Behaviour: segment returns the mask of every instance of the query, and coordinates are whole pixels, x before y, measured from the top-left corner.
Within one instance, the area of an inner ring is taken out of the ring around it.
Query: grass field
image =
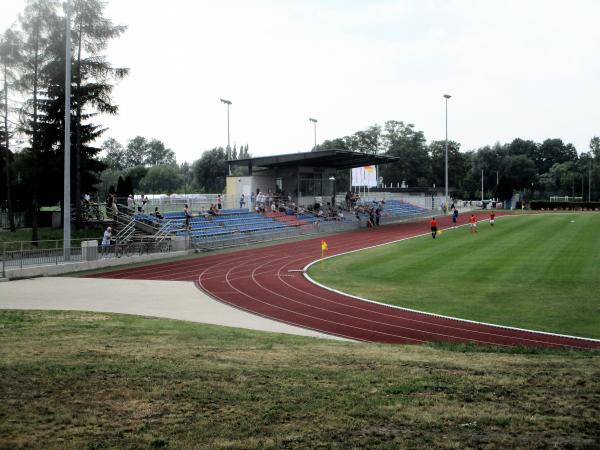
[[[493,228],[486,222],[480,222],[478,233],[471,235],[466,227],[446,231],[435,240],[427,236],[337,257],[311,267],[309,276],[328,286],[369,299],[419,310],[480,321],[558,333],[600,338],[600,214],[556,214],[501,217]]]
[[[215,448],[244,449],[274,448],[390,448],[596,448],[600,443],[600,353],[528,350],[517,353],[473,347],[423,347],[345,343],[173,321],[97,313],[0,311],[0,448],[90,449]]]

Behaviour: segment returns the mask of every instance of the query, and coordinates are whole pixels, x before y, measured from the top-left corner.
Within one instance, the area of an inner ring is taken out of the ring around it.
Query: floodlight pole
[[[64,133],[64,155],[63,216],[63,245],[64,261],[70,261],[71,229],[70,183],[71,174],[70,171],[70,114],[71,78],[71,34],[70,29],[71,1],[67,0],[66,4],[65,35],[65,106]]]
[[[314,145],[313,150],[316,150],[317,141],[316,136],[316,127],[317,119],[311,118],[309,118],[309,121],[313,123],[314,127]]]
[[[446,112],[445,117],[445,128],[446,132],[445,141],[445,207],[447,210],[448,200],[448,99],[451,98],[451,95],[446,94],[443,96],[445,99],[445,108]]]
[[[482,168],[481,173],[481,199],[483,205],[484,197],[484,171]]]
[[[227,108],[227,143],[227,159],[230,159],[231,155],[230,154],[230,131],[229,110],[229,106],[233,103],[229,100],[223,99],[221,97],[220,101],[225,104],[226,104]]]
[[[591,168],[592,160],[590,157],[589,161],[589,165],[588,184],[588,201],[591,202]]]

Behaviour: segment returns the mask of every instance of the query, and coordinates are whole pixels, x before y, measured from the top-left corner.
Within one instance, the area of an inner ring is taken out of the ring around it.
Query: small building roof
[[[247,166],[269,168],[278,168],[302,166],[308,166],[341,169],[347,169],[369,165],[384,164],[396,161],[398,157],[379,155],[357,152],[346,150],[326,150],[322,151],[298,153],[243,159],[231,160],[226,161],[233,166]]]

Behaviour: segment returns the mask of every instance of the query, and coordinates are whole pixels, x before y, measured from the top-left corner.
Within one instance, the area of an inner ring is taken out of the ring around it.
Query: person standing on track
[[[492,212],[490,214],[490,225],[493,227],[495,223],[495,214],[496,213]]]
[[[437,234],[437,221],[434,216],[433,216],[430,222],[430,226],[431,230],[432,238],[435,239]]]
[[[470,228],[470,232],[473,233],[477,233],[477,219],[475,215],[473,214],[471,214],[471,216],[469,220]]]
[[[452,221],[455,225],[457,222],[458,214],[458,210],[455,208],[453,211],[452,217]]]

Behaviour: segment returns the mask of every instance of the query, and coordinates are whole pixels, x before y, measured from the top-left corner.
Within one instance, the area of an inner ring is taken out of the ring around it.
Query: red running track
[[[419,344],[429,342],[468,343],[503,346],[531,346],[557,348],[600,348],[600,341],[580,339],[476,323],[406,310],[385,305],[367,302],[322,288],[310,282],[303,276],[302,269],[309,263],[320,257],[320,238],[280,244],[268,247],[249,249],[236,252],[120,270],[94,275],[103,278],[194,281],[198,287],[219,301],[249,312],[283,322],[351,339],[371,342]],[[422,234],[428,233],[428,221],[412,222],[327,236],[330,254],[336,254]],[[438,221],[440,228],[451,226],[450,217],[445,217]],[[480,218],[488,218],[487,214],[479,213]]]

